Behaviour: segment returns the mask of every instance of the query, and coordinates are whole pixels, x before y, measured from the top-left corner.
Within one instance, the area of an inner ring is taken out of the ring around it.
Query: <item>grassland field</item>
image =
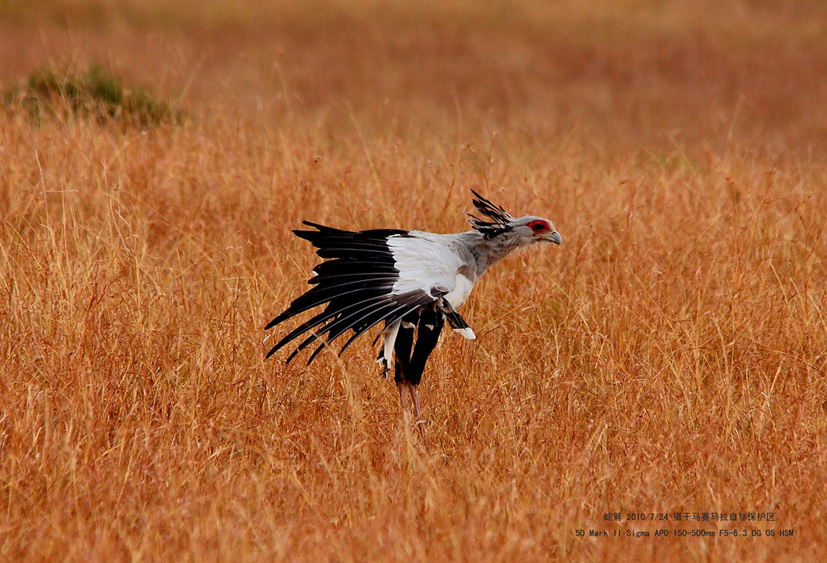
[[[429,561],[660,560],[827,561],[827,71],[827,4],[819,1],[561,1],[299,1],[12,0],[0,3],[0,66],[4,92],[0,121],[0,561]],[[565,244],[513,255],[484,276],[462,311],[479,338],[472,342],[446,333],[429,363],[420,391],[430,448],[400,416],[396,387],[380,375],[369,336],[338,357],[326,352],[311,365],[263,357],[278,335],[263,326],[301,292],[316,258],[308,244],[290,233],[305,219],[351,229],[390,227],[455,233],[466,229],[472,188],[514,213],[552,218]],[[180,112],[183,119],[144,123],[74,112],[58,94],[36,116],[18,95],[29,77],[45,68],[81,75],[96,65]]]

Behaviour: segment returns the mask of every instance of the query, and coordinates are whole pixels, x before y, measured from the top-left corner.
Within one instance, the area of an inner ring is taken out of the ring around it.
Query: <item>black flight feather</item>
[[[280,340],[268,353],[267,358],[294,340],[312,331],[287,358],[288,363],[300,352],[315,342],[322,340],[307,362],[312,362],[321,350],[350,329],[355,332],[344,345],[343,350],[360,335],[382,321],[391,324],[409,312],[430,304],[439,296],[433,297],[421,290],[398,295],[392,293],[399,276],[394,256],[388,245],[388,238],[409,236],[407,231],[395,229],[381,229],[352,232],[305,221],[302,223],[316,230],[293,230],[297,236],[309,241],[317,249],[316,254],[325,260],[313,268],[315,275],[307,282],[313,287],[297,298],[279,315],[267,324],[266,330],[315,307],[325,306],[323,310],[296,327]]]
[[[417,309],[428,303],[432,302],[432,298],[428,298],[425,303],[412,306],[394,306],[390,310],[384,309],[372,311],[362,317],[355,323],[351,326],[346,326],[340,327],[335,330],[329,329],[329,335],[321,345],[314,352],[308,360],[308,366],[321,351],[324,348],[331,342],[352,328],[359,335],[384,320],[389,324],[391,324],[409,312]],[[342,349],[342,353],[350,343],[349,340]],[[328,330],[327,326],[324,330]]]

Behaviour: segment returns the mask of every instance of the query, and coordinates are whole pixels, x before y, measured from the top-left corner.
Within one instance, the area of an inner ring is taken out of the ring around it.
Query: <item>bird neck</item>
[[[460,235],[463,241],[474,256],[477,263],[477,278],[481,276],[488,268],[521,246],[519,236],[511,232],[505,233],[489,239],[487,239],[480,233],[476,231],[470,231]]]

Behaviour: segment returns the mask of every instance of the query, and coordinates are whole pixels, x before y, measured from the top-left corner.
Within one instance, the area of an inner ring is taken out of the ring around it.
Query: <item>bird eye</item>
[[[529,225],[535,232],[539,232],[545,229],[545,225],[541,222],[537,221],[538,222],[534,222]]]

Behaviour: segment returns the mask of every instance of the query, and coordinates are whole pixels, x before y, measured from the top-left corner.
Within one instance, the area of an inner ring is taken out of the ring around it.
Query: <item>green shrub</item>
[[[85,118],[94,118],[102,122],[111,121],[121,122],[127,125],[143,127],[165,123],[180,123],[184,116],[182,112],[156,99],[143,89],[126,89],[120,78],[108,73],[100,65],[93,65],[86,74],[77,75],[69,71],[58,73],[50,68],[44,68],[31,75],[26,82],[7,92],[5,99],[8,106],[28,112],[32,117],[39,120],[51,116],[73,116]]]

